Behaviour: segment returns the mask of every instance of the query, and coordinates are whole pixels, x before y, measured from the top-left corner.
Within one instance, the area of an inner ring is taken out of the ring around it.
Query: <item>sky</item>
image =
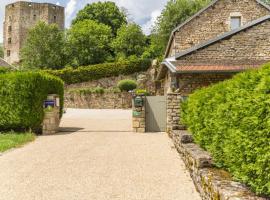
[[[128,10],[129,18],[130,18],[141,26],[145,34],[149,34],[152,26],[166,4],[167,0],[110,0],[116,3],[119,7],[123,7]],[[38,0],[33,0],[34,2],[51,3],[57,4],[65,7],[66,17],[66,27],[70,27],[69,26],[72,20],[76,15],[77,12],[84,7],[87,3],[91,3],[99,1],[99,0]],[[4,20],[5,6],[10,3],[15,2],[19,0],[0,0],[0,44],[3,40],[3,24],[2,26]],[[100,0],[101,2],[106,0]],[[30,0],[24,0],[27,1],[32,1]]]

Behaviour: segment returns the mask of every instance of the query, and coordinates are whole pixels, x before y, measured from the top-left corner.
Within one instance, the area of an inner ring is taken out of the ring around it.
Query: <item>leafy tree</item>
[[[66,63],[67,58],[65,52],[65,36],[64,31],[60,30],[56,24],[47,25],[45,22],[40,22],[29,31],[26,41],[21,51],[22,65],[24,68],[31,69],[58,69],[63,67]]]
[[[158,58],[163,59],[160,57],[164,54],[164,50],[162,46],[163,45],[160,45],[159,39],[159,35],[157,34],[152,34],[148,36],[148,42],[147,47],[145,51],[142,56],[144,58],[149,59]]]
[[[146,38],[140,26],[134,23],[130,23],[132,24],[125,25],[120,28],[117,33],[117,37],[113,40],[112,45],[113,48],[116,54],[121,57],[128,57],[133,55],[140,56],[143,54],[146,44]]]
[[[169,0],[167,4],[162,12],[161,16],[158,19],[152,31],[156,38],[154,39],[153,40],[151,44],[152,48],[157,48],[159,52],[165,53],[164,52],[171,33],[174,28],[186,20],[208,4],[211,0],[191,0],[193,1],[187,0]]]
[[[78,65],[85,65],[96,64],[104,62],[110,56],[110,52],[109,45],[111,41],[111,29],[108,25],[100,24],[92,20],[83,20],[73,24],[71,28],[68,32],[68,40],[71,56],[73,60],[71,64]]]
[[[0,58],[3,58],[4,56],[4,52],[2,44],[0,44]]]
[[[120,10],[114,2],[106,1],[108,2],[99,2],[85,5],[84,9],[83,9],[79,11],[75,19],[73,20],[73,24],[75,24],[86,19],[94,20],[95,21],[99,23],[102,23],[111,27],[113,35],[115,36],[117,32],[117,31],[122,25],[127,23],[127,17],[125,13],[125,11]]]

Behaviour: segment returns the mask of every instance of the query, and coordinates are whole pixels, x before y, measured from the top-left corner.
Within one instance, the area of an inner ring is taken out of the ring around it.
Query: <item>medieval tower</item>
[[[10,64],[15,64],[20,62],[20,51],[24,43],[27,36],[28,30],[34,26],[38,21],[43,21],[49,24],[55,23],[62,29],[64,29],[65,19],[65,14],[64,7],[48,3],[38,3],[30,2],[21,1],[7,5],[5,10],[4,33],[4,39],[3,37],[4,45],[4,59]]]

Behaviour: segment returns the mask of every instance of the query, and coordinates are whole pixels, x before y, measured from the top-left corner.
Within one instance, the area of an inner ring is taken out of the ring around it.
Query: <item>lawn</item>
[[[34,140],[35,139],[35,135],[32,133],[23,133],[9,132],[1,133],[0,131],[0,152],[4,152],[5,151],[12,148],[19,147],[29,142]]]

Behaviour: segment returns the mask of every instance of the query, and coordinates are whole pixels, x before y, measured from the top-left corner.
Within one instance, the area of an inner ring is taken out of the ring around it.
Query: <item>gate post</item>
[[[59,96],[55,94],[51,94],[49,95],[48,95],[47,99],[44,103],[45,114],[43,122],[42,133],[44,135],[49,135],[57,133],[59,127],[60,121],[60,103]]]
[[[167,96],[167,133],[168,133],[170,137],[173,130],[184,130],[186,129],[184,125],[181,124],[180,119],[181,114],[180,110],[181,106],[181,102],[182,96],[178,93],[168,93]]]
[[[144,133],[146,132],[145,115],[145,96],[143,95],[137,95],[139,96],[134,96],[132,103],[132,118],[133,132],[140,133]]]

